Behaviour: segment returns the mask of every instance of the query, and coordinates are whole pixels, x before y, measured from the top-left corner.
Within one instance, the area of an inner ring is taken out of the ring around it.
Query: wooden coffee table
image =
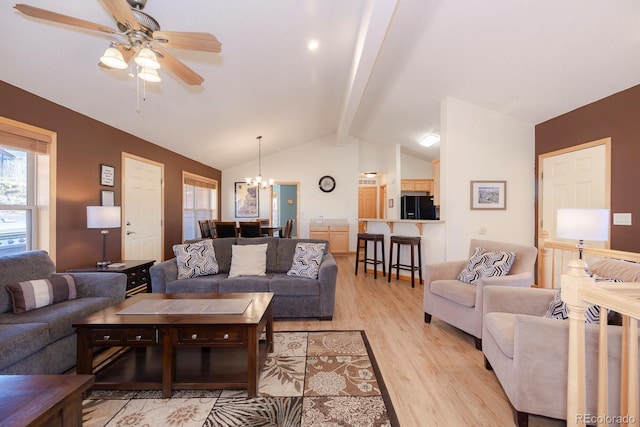
[[[273,293],[261,292],[256,293],[206,294],[140,294],[74,323],[77,331],[77,374],[96,374],[96,380],[93,389],[160,389],[166,399],[174,389],[247,389],[249,397],[257,397],[259,374],[273,345],[273,318],[272,305]],[[192,314],[159,312],[150,314],[117,314],[122,311],[129,311],[161,304],[188,304],[197,298],[199,304],[212,300],[238,299],[250,301],[244,312],[229,314]],[[110,362],[94,371],[92,367],[94,347],[122,347],[127,350]]]
[[[79,375],[0,375],[0,426],[43,426],[66,427],[82,427],[82,405],[83,393],[90,387],[94,380],[93,376]]]

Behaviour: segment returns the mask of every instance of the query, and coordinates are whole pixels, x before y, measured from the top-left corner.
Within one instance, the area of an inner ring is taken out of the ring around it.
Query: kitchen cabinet
[[[428,192],[429,194],[433,194],[434,188],[434,179],[401,179],[401,191],[406,192]]]
[[[320,224],[314,222],[310,226],[310,238],[315,239],[329,240],[329,249],[332,254],[347,254],[349,250],[349,225],[342,225]]]
[[[433,165],[433,190],[431,193],[434,199],[434,205],[439,207],[440,203],[440,159],[435,159],[432,161]]]

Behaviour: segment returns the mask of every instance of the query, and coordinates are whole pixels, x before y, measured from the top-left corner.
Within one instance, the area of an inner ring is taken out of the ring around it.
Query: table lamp
[[[109,233],[108,228],[119,228],[121,225],[121,208],[118,206],[87,206],[87,228],[93,229],[98,228],[102,229],[101,233],[103,237],[103,242],[102,261],[97,262],[97,267],[105,267],[111,263],[106,258],[106,238]]]
[[[583,208],[561,208],[557,210],[556,236],[559,238],[578,240],[579,242],[576,246],[579,252],[579,259],[583,259],[584,240],[597,241],[607,241],[609,234],[609,209]]]

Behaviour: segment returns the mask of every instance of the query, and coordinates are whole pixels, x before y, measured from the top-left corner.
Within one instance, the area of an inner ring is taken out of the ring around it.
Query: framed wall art
[[[235,182],[235,216],[238,218],[257,218],[259,213],[259,188],[255,186],[251,186],[244,182]]]
[[[470,206],[471,210],[506,210],[506,181],[470,181],[470,191],[471,195]]]
[[[105,190],[101,190],[101,206],[115,206],[115,202],[114,193],[113,191]]]
[[[105,186],[109,186],[113,187],[115,180],[115,167],[104,164],[100,164],[100,185]]]

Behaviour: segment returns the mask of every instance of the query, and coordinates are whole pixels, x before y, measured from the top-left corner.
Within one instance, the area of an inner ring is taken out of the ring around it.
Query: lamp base
[[[107,267],[107,266],[112,263],[109,261],[100,261],[96,263],[96,266],[102,268]]]

